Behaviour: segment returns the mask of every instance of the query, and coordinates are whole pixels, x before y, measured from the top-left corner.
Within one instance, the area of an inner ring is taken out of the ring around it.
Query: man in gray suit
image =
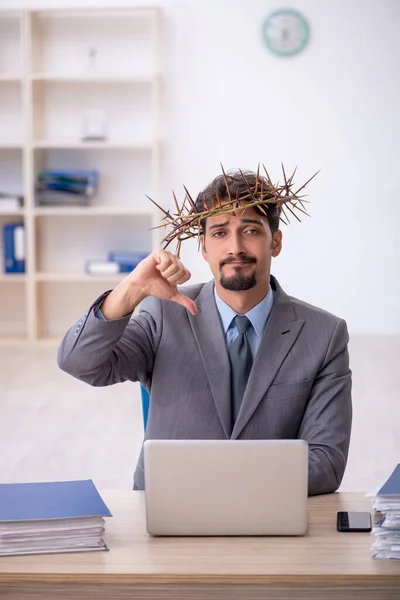
[[[201,211],[211,206],[224,206],[228,199],[235,198],[238,209],[214,214],[202,221],[201,245],[203,258],[209,263],[214,279],[206,284],[176,287],[189,281],[190,274],[176,255],[161,249],[154,250],[115,289],[96,300],[82,319],[68,331],[58,351],[58,363],[61,369],[94,386],[105,386],[128,380],[141,382],[152,394],[145,438],[183,439],[305,439],[309,445],[309,495],[331,492],[339,487],[346,465],[351,429],[351,373],[349,366],[347,329],[344,320],[287,295],[270,272],[272,258],[279,255],[282,245],[282,234],[279,228],[281,204],[266,201],[249,207],[242,198],[248,198],[248,190],[258,191],[259,175],[236,172],[216,178],[197,198],[196,210]],[[134,477],[135,489],[145,489],[142,451]],[[140,312],[131,315],[140,303]]]

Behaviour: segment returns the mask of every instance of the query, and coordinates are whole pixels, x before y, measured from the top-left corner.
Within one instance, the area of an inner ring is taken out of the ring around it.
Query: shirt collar
[[[245,314],[250,321],[257,335],[261,338],[266,324],[274,302],[274,292],[271,286],[270,286],[268,294],[264,297],[262,301],[260,302]],[[234,318],[238,314],[233,309],[220,298],[214,285],[214,294],[217,307],[221,320],[224,332],[226,334]]]

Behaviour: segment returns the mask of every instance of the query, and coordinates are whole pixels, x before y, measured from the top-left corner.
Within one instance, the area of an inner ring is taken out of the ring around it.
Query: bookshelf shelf
[[[62,218],[66,216],[73,216],[86,217],[90,218],[94,216],[108,216],[112,215],[117,216],[137,216],[142,215],[146,216],[149,212],[148,207],[136,207],[112,206],[102,206],[94,207],[90,206],[86,207],[80,207],[35,207],[34,211],[35,217],[58,217]]]
[[[145,18],[154,18],[157,14],[157,8],[153,7],[147,8],[137,8],[133,14],[131,10],[100,9],[94,12],[94,11],[84,9],[80,10],[73,9],[69,10],[45,10],[36,12],[36,16],[44,20],[57,19],[63,20],[64,19],[72,20],[76,19],[81,20],[85,18],[92,20],[100,19],[98,20],[109,19],[130,19],[134,18],[138,19]]]
[[[84,283],[103,283],[107,284],[114,283],[119,283],[127,274],[112,275],[104,276],[92,275],[81,273],[43,273],[36,273],[36,280],[40,282],[61,282]]]
[[[5,140],[0,140],[0,152],[1,150],[14,149],[23,149],[24,145],[22,143],[16,142],[8,142]]]
[[[141,150],[152,149],[156,146],[156,141],[146,140],[128,142],[124,141],[119,142],[117,141],[113,142],[103,141],[77,141],[62,140],[58,141],[48,140],[34,140],[32,144],[32,148],[55,149],[86,149],[115,150]]]
[[[155,75],[138,75],[134,77],[124,76],[116,76],[111,73],[107,74],[107,73],[95,75],[90,75],[86,76],[79,73],[76,74],[60,75],[53,73],[35,73],[30,76],[30,79],[34,82],[46,82],[80,84],[88,85],[99,84],[125,84],[133,86],[146,84],[151,85],[154,80]],[[4,81],[16,81],[16,78],[8,78]]]
[[[0,74],[0,83],[5,83],[22,82],[23,79],[22,75],[13,74],[7,75],[9,74]]]
[[[25,283],[26,279],[26,275],[22,274],[7,274],[1,273],[0,276],[0,283]]]
[[[85,262],[91,259],[105,259],[112,250],[149,252],[161,239],[160,230],[151,229],[159,224],[160,214],[144,196],[159,197],[160,161],[160,111],[159,8],[115,8],[109,9],[53,9],[0,11],[0,192],[8,196],[24,196],[23,209],[0,209],[0,243],[4,224],[25,224],[26,274],[4,274],[2,244],[0,244],[0,344],[58,343],[63,334],[103,291],[116,285],[125,274],[96,276],[85,273]],[[37,176],[41,170],[97,169],[99,176],[98,188],[88,206],[40,205],[35,191]],[[87,114],[103,114],[105,123],[104,140],[84,139]]]
[[[5,210],[1,209],[1,201],[0,203],[0,217],[8,217],[19,216],[23,216],[25,213],[24,209],[20,208],[22,209]]]

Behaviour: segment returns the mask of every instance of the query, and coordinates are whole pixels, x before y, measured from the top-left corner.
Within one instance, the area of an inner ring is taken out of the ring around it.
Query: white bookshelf
[[[7,223],[25,223],[27,257],[25,274],[4,274],[3,247],[0,253],[0,344],[19,343],[56,342],[102,291],[113,288],[123,276],[92,276],[85,273],[85,262],[90,259],[105,259],[110,250],[149,252],[160,240],[159,230],[150,229],[160,223],[160,214],[145,196],[159,197],[160,127],[159,15],[156,8],[114,9],[0,11],[0,192],[24,195],[24,207],[10,212],[0,208],[0,241],[3,246],[3,225]],[[44,169],[98,169],[99,187],[89,206],[38,206],[35,197],[35,183],[38,172]],[[82,121],[87,111],[100,111],[106,115],[106,141],[82,141]]]

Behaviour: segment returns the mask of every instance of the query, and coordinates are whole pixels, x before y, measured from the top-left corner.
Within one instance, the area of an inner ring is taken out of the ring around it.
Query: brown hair
[[[271,189],[266,178],[251,171],[241,171],[237,170],[226,173],[226,182],[223,174],[218,176],[202,191],[198,195],[195,204],[198,212],[202,212],[218,205],[228,198],[230,193],[231,198],[240,201],[241,197],[248,196],[250,187],[252,192],[259,190],[261,185],[263,186],[263,195],[268,197],[268,190]],[[262,211],[258,206],[254,206],[254,210],[262,216],[267,218],[272,234],[279,229],[280,215],[281,209],[279,205],[266,201],[262,206]],[[205,232],[205,225],[206,219],[201,220],[201,228],[203,235]],[[271,190],[271,199],[274,195]]]

